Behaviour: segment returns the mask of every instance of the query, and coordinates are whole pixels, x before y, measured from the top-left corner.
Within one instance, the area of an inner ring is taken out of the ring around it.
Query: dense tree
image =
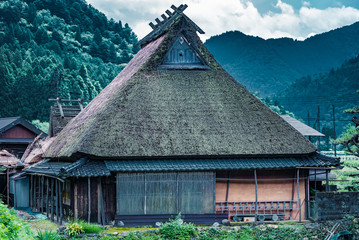
[[[352,123],[353,121],[354,125],[348,125],[345,130],[338,139],[334,140],[335,145],[336,144],[341,144],[345,146],[345,150],[350,154],[352,154],[359,157],[359,120],[358,116],[353,116],[352,119]],[[343,112],[350,114],[358,114],[359,112],[359,105],[358,105],[346,110]],[[359,90],[356,92],[359,93]]]
[[[20,115],[30,120],[37,119],[43,122],[48,121],[50,104],[48,99],[58,96],[64,98],[77,98],[81,97],[90,100],[98,94],[124,67],[123,63],[127,63],[134,54],[133,46],[138,40],[127,24],[127,32],[122,32],[122,24],[106,18],[103,14],[82,0],[69,1],[65,0],[11,0],[7,1],[0,1],[0,85],[2,89],[0,97],[0,117],[4,117]],[[117,52],[122,52],[121,46],[127,50],[126,62],[121,57]]]

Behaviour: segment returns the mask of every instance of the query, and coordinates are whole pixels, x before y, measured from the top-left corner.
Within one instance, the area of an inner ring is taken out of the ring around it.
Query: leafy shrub
[[[28,239],[32,237],[31,235],[32,235],[30,230],[27,224],[21,219],[16,216],[16,212],[12,209],[8,209],[6,205],[4,205],[0,200],[0,239]]]
[[[186,223],[181,219],[181,215],[179,214],[175,220],[169,220],[171,221],[165,223],[160,227],[159,232],[161,236],[165,239],[181,240],[190,239],[194,238],[197,234],[197,232],[193,224],[191,223]]]
[[[96,233],[94,234],[102,233],[104,231],[103,227],[100,226],[95,224],[91,224],[81,220],[76,222],[81,226],[84,233]]]
[[[80,225],[76,222],[72,223],[70,223],[67,225],[66,232],[69,236],[73,236],[71,237],[77,236],[82,233],[83,233],[83,230],[81,225]]]
[[[57,232],[53,232],[52,230],[48,231],[47,230],[43,231],[38,230],[40,231],[38,231],[38,236],[36,238],[40,240],[61,240],[61,238],[58,234]]]

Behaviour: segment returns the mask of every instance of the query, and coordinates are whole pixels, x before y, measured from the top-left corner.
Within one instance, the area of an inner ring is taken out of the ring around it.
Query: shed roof
[[[78,156],[85,155],[97,158],[107,158],[118,159],[122,158],[173,157],[178,156],[192,158],[200,156],[244,156],[303,155],[315,152],[316,147],[278,115],[272,111],[230,76],[215,60],[202,43],[196,33],[196,28],[188,22],[187,18],[179,16],[161,36],[151,41],[142,48],[119,75],[82,111],[62,130],[48,149],[46,156],[54,158],[71,158],[75,160]],[[178,34],[184,34],[190,43],[208,64],[209,70],[159,70],[158,67]]]
[[[48,161],[49,159],[44,160],[44,161],[26,169],[25,172],[31,174],[35,174],[46,175],[65,178],[70,177],[93,177],[106,176],[110,176],[111,174],[109,170],[105,165],[104,161],[91,161],[87,159],[83,158],[73,162]]]
[[[42,133],[45,135],[47,135],[33,125],[21,117],[9,117],[7,118],[0,118],[0,134],[4,132],[17,125],[21,125],[31,131],[37,135],[41,134]]]
[[[281,117],[298,131],[303,135],[306,136],[315,136],[324,137],[325,135],[316,130],[309,126],[292,117],[288,115],[280,115]]]

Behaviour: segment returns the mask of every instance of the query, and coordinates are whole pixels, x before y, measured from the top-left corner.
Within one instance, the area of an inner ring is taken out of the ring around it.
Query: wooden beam
[[[329,192],[329,183],[328,170],[326,170],[326,186],[325,191],[328,192]]]
[[[306,206],[307,219],[310,219],[311,218],[310,213],[310,180],[309,171],[307,171],[306,186],[306,196],[307,208]]]
[[[90,222],[91,214],[91,180],[89,176],[88,178],[88,222]]]
[[[9,187],[10,189],[9,180],[9,169],[8,167],[6,171],[7,185],[7,203],[8,207],[10,203],[10,194]]]
[[[41,179],[41,186],[40,199],[41,203],[40,201],[40,211],[43,212],[44,212],[44,208],[43,203],[44,203],[44,199],[43,195],[44,196],[43,192],[44,184],[44,176],[42,176]]]
[[[51,221],[54,221],[54,179],[50,179],[51,183]]]
[[[162,23],[157,17],[155,20],[158,25],[160,26]]]
[[[179,201],[179,174],[177,171],[176,176],[176,213],[178,214],[180,212]]]
[[[55,199],[56,201],[56,221],[59,222],[59,181],[55,180],[53,181],[55,181],[56,189],[55,193],[56,193]]]
[[[164,19],[163,20],[167,21],[168,19],[168,17],[164,14],[163,14],[160,16]]]
[[[169,17],[173,16],[173,14],[168,10],[165,11]]]
[[[35,174],[34,179],[34,189],[33,193],[34,203],[34,211],[37,211],[37,200],[36,196],[37,186],[37,177]]]
[[[33,204],[33,175],[30,175],[30,193],[29,197],[30,203],[30,207],[32,210]]]
[[[116,209],[117,207],[116,212],[117,213],[115,214],[120,215],[120,196],[119,181],[119,173],[117,173],[116,178]]]
[[[227,184],[226,197],[225,202],[226,200],[226,206],[228,206],[228,199],[229,193],[230,179],[230,171],[228,171],[228,177]]]
[[[146,171],[144,174],[144,213],[146,216],[146,205],[147,197],[146,199],[147,194],[147,190],[146,177]]]
[[[40,213],[41,209],[40,210],[41,205],[41,176],[38,176],[38,182],[37,180],[38,185],[37,200],[37,209]]]
[[[62,203],[63,199],[62,201],[62,192],[64,187],[64,183],[59,182],[60,187],[59,196],[59,200],[60,214],[60,218],[59,222],[61,226],[62,224],[63,214]]]
[[[98,224],[101,224],[101,207],[100,198],[101,200],[100,193],[100,181],[98,178],[97,187],[97,198],[98,196],[97,203],[98,203],[97,206],[98,204],[97,208],[97,212]]]
[[[102,180],[101,176],[99,180],[100,182],[100,200],[101,208],[102,224],[104,225],[106,224],[105,219],[105,215],[104,204],[103,197],[102,184]]]
[[[149,24],[152,29],[155,29],[156,28],[154,24],[151,22]]]
[[[258,188],[257,173],[255,168],[254,170],[255,186],[255,222],[257,222],[258,210],[257,203],[258,205]]]
[[[46,177],[46,205],[45,203],[46,207],[46,214],[48,218],[49,216],[49,179],[50,178]]]
[[[298,197],[299,213],[299,221],[300,223],[302,219],[301,212],[301,202],[300,195],[299,184],[299,180],[300,172],[299,171],[301,170],[297,169],[297,191]]]
[[[77,188],[77,184],[78,183],[74,182],[74,219],[77,220],[78,218],[78,197]]]

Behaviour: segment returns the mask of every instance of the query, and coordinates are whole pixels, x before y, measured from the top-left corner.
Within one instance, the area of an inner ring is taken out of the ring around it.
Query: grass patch
[[[101,226],[95,224],[91,224],[81,220],[76,222],[81,226],[82,226],[82,229],[84,233],[93,233],[98,234],[103,232],[104,230],[105,229]]]
[[[38,221],[28,221],[27,223],[34,232],[37,232],[38,230],[43,231],[52,231],[56,232],[58,225],[54,223],[49,220],[42,220]]]
[[[149,227],[113,227],[115,228],[110,228],[107,230],[105,230],[105,233],[116,233],[116,232],[118,233],[127,232],[142,231],[158,229],[159,228]]]

